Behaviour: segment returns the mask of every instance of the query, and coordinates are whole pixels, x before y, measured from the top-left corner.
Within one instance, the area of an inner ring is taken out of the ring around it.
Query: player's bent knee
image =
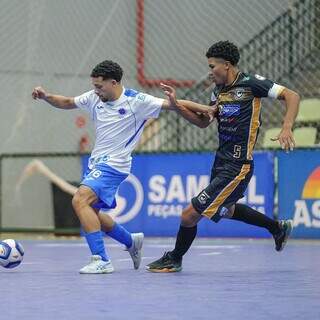
[[[194,226],[201,220],[202,216],[198,213],[196,211],[191,204],[188,207],[183,210],[181,217],[181,225],[185,227],[192,227]]]
[[[228,207],[223,207],[219,208],[219,210],[217,214],[214,218],[219,218],[217,219],[211,219],[216,222],[217,222],[221,219],[232,219],[234,212],[234,205],[231,205],[233,206],[226,208]]]
[[[84,187],[81,186],[75,194],[72,199],[72,205],[76,212],[80,210],[84,207],[90,205],[95,201],[96,201],[96,197],[92,190],[90,188]]]
[[[234,212],[235,207],[233,204],[230,208],[226,208],[227,210],[224,216],[224,218],[228,219],[232,219]]]
[[[76,212],[83,206],[83,202],[81,197],[79,193],[77,192],[76,192],[72,199],[72,205],[74,209]]]

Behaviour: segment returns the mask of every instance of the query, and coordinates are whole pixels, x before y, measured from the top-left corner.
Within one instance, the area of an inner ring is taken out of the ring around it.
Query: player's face
[[[211,71],[212,79],[214,83],[218,85],[222,85],[226,83],[227,81],[228,69],[229,71],[230,64],[228,61],[218,58],[214,58],[212,57],[208,59],[208,64]]]
[[[104,80],[101,76],[99,77],[92,77],[92,84],[93,84],[96,95],[101,99],[101,101],[105,102],[114,100],[116,88],[118,83],[116,80],[112,79],[108,79]]]

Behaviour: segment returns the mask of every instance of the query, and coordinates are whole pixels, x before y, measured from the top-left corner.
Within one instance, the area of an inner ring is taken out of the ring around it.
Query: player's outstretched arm
[[[176,93],[174,88],[165,84],[161,84],[161,88],[163,89],[169,100],[164,102],[163,107],[165,109],[174,110],[183,116],[186,120],[195,125],[201,128],[207,127],[212,121],[216,110],[212,107],[199,104],[191,101],[185,100],[176,100]]]
[[[192,101],[186,100],[177,100],[178,104],[181,105],[191,111],[197,113],[203,114],[207,116],[208,116],[209,119],[213,120],[213,119],[216,115],[217,111],[217,107],[215,106],[210,106],[197,103]]]
[[[282,148],[287,151],[292,151],[295,146],[295,143],[293,135],[292,130],[293,125],[298,113],[299,108],[300,98],[299,94],[285,87],[277,98],[285,101],[286,108],[286,112],[284,117],[282,129],[280,133],[276,138],[272,139],[274,141],[278,140]]]
[[[56,95],[48,93],[41,87],[35,87],[32,92],[32,95],[33,99],[37,100],[38,99],[43,100],[50,104],[51,105],[57,108],[64,109],[73,109],[77,108],[75,104],[74,99],[73,97],[67,97],[59,95]]]
[[[201,128],[205,128],[208,127],[213,120],[214,119],[213,116],[210,115],[206,113],[202,113],[200,114],[190,110],[183,105],[178,104],[177,106],[177,110],[180,115],[188,121],[193,124]]]

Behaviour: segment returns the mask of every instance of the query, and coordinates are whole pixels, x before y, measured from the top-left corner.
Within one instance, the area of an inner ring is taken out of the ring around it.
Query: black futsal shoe
[[[182,258],[178,259],[174,259],[171,254],[170,252],[165,252],[163,256],[159,259],[153,262],[152,262],[146,266],[146,269],[151,272],[161,273],[180,272],[182,269]]]
[[[273,237],[275,241],[275,247],[276,251],[282,251],[290,235],[293,228],[293,221],[291,220],[281,220],[283,221],[279,221],[279,223],[280,231],[277,233],[273,235]]]

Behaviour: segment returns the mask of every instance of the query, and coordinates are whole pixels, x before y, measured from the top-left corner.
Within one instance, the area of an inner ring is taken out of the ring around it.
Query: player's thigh
[[[245,190],[252,175],[253,168],[249,165],[246,164],[238,167],[230,167],[226,166],[226,169],[219,171],[213,178],[208,186],[192,199],[192,203],[197,212],[202,215],[217,222],[216,217],[221,217],[229,214],[229,208],[241,198],[242,198]]]

